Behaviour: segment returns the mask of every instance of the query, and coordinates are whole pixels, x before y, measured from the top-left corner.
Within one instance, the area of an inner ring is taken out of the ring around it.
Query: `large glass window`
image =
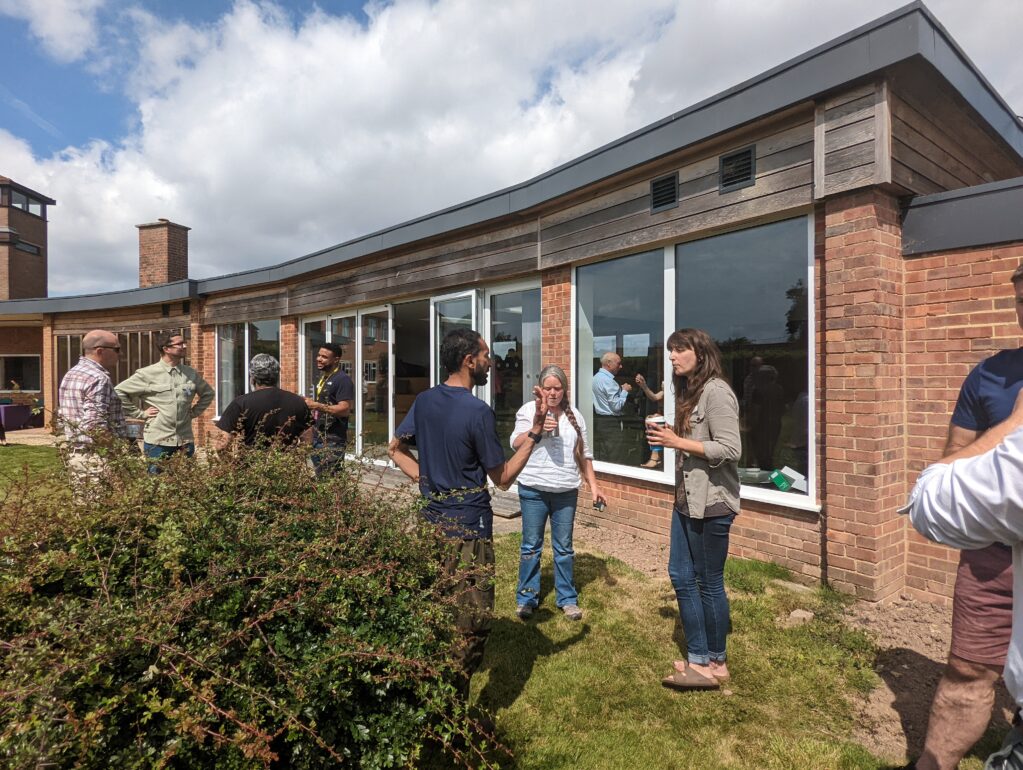
[[[462,296],[453,298],[436,300],[434,304],[435,320],[435,370],[436,382],[443,382],[448,376],[440,361],[440,350],[441,342],[448,333],[458,328],[472,328],[474,323],[473,308],[474,296]]]
[[[17,355],[0,355],[0,391],[41,391],[41,380],[40,357],[36,355],[21,356]]]
[[[644,416],[664,410],[661,401],[649,398],[637,387],[636,376],[641,374],[655,394],[659,390],[664,364],[664,251],[660,249],[579,268],[576,272],[577,313],[577,404],[591,427],[595,460],[635,467],[659,460],[651,457],[643,428]]]
[[[276,318],[245,323],[227,324],[217,326],[217,350],[218,374],[217,403],[218,415],[234,398],[250,390],[248,364],[252,357],[261,353],[271,355],[280,361],[280,322]]]
[[[516,412],[531,394],[541,367],[540,354],[540,289],[529,289],[495,294],[490,299],[490,343],[493,366],[491,372],[492,404],[496,414],[498,435],[502,438],[506,456],[510,457],[513,451],[506,439],[513,431]],[[557,362],[564,366],[566,362]]]
[[[724,373],[739,398],[743,445],[739,476],[745,485],[774,488],[768,478],[770,471],[787,467],[804,477],[809,477],[809,351],[808,244],[807,219],[801,217],[691,242],[676,246],[676,327],[700,327],[713,337],[723,353]],[[805,495],[808,485],[798,482],[788,491]]]
[[[327,322],[324,320],[308,321],[303,326],[304,378],[305,395],[311,398],[315,396],[315,386],[319,378],[319,372],[316,366],[316,356],[319,350],[327,340]]]

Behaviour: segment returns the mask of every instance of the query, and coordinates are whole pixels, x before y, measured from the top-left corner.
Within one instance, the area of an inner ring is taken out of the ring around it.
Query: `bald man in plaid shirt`
[[[76,476],[90,475],[101,469],[102,461],[95,453],[96,446],[108,445],[117,439],[129,440],[121,401],[115,392],[108,370],[113,370],[117,365],[120,346],[115,334],[102,330],[94,330],[85,335],[82,341],[82,356],[76,365],[69,370],[62,380],[59,391],[59,419],[69,446],[69,468]]]

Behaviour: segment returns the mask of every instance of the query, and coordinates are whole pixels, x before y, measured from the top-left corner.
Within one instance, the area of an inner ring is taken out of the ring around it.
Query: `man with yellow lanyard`
[[[354,407],[355,393],[353,380],[340,368],[343,349],[338,343],[321,344],[316,356],[316,365],[321,375],[315,387],[314,398],[306,398],[306,404],[314,413],[313,462],[317,477],[336,474],[344,457],[347,439],[349,417]]]

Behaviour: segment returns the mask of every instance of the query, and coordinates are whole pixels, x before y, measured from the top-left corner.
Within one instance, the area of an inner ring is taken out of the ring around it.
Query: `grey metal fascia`
[[[0,302],[0,313],[5,314],[63,313],[113,309],[165,303],[174,301],[195,299],[198,295],[196,280],[184,280],[145,288],[76,296],[11,300]]]
[[[902,230],[903,256],[912,256],[943,251],[1013,242],[1023,242],[1023,218],[1019,212],[1023,211],[1023,177],[968,188],[914,198],[904,210]]]

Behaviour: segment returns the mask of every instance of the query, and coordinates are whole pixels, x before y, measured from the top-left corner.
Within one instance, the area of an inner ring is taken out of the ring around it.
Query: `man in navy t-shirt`
[[[313,444],[315,450],[312,459],[317,477],[335,474],[340,467],[344,457],[347,441],[349,417],[354,408],[355,394],[353,380],[340,368],[343,349],[339,344],[331,342],[320,346],[315,360],[317,368],[321,373],[314,390],[314,398],[305,398],[306,404],[314,415],[315,425]]]
[[[538,418],[524,443],[507,462],[497,432],[494,410],[473,395],[472,387],[486,385],[491,364],[489,347],[478,332],[463,327],[447,333],[441,345],[440,359],[448,374],[446,381],[419,395],[389,445],[389,456],[404,473],[417,482],[427,502],[424,514],[428,520],[439,525],[452,542],[443,562],[445,573],[461,576],[453,590],[458,606],[456,622],[466,641],[455,656],[461,670],[461,690],[467,698],[470,676],[479,667],[490,628],[490,614],[494,607],[492,526],[493,516],[487,484],[488,476],[500,488],[513,483],[541,437],[545,409],[536,409]],[[418,460],[411,454],[410,446],[418,448]]]
[[[1007,545],[995,544],[982,549],[961,552],[953,598],[952,639],[948,662],[931,707],[927,734],[921,757],[913,766],[919,770],[942,770],[956,767],[965,754],[983,735],[989,722],[994,702],[994,687],[1005,663],[1012,628],[1012,551]],[[943,456],[947,456],[969,445],[982,434],[1010,416],[1017,396],[1023,386],[1023,348],[1003,351],[980,362],[969,374],[963,383],[950,423],[948,437]],[[1023,268],[1022,264],[1010,277],[1014,288],[1017,322],[1023,329]]]

